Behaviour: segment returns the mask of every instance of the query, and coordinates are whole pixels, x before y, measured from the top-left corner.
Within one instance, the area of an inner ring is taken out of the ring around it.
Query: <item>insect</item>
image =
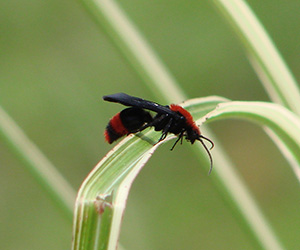
[[[123,110],[112,117],[108,124],[104,133],[106,141],[110,144],[123,136],[133,133],[139,132],[149,127],[153,126],[156,131],[162,131],[162,134],[157,143],[163,140],[167,137],[168,133],[172,133],[178,136],[178,137],[171,149],[172,151],[177,143],[184,138],[192,144],[196,141],[200,141],[208,154],[210,161],[210,173],[212,169],[213,163],[212,157],[209,150],[202,140],[203,139],[211,143],[211,150],[214,146],[214,143],[208,138],[204,137],[201,133],[199,128],[194,121],[190,113],[179,105],[174,104],[163,106],[154,102],[131,96],[124,93],[115,94],[103,96],[104,101],[119,103],[130,107]],[[153,111],[157,113],[153,118],[149,111]]]

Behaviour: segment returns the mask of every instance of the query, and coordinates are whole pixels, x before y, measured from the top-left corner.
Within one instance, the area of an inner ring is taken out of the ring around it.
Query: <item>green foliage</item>
[[[196,1],[186,4],[182,2],[120,2],[121,8],[112,0],[97,1],[81,0],[100,28],[88,23],[82,11],[62,2],[37,2],[32,6],[16,6],[8,2],[1,3],[3,27],[8,24],[1,41],[2,53],[0,102],[14,118],[15,122],[1,108],[0,121],[0,135],[3,140],[0,163],[4,166],[2,176],[4,204],[0,210],[3,232],[1,240],[5,249],[29,248],[39,250],[38,239],[45,249],[57,249],[58,240],[51,240],[51,235],[62,239],[71,228],[66,229],[47,200],[48,195],[63,211],[70,222],[74,197],[72,186],[58,173],[57,168],[77,187],[88,170],[82,167],[93,165],[108,148],[99,142],[99,124],[96,118],[101,110],[100,124],[104,126],[112,112],[100,102],[101,95],[117,92],[142,92],[140,85],[134,85],[141,80],[155,95],[154,101],[179,103],[188,99],[184,89],[191,96],[201,96],[216,93],[235,99],[266,99],[247,67],[242,53],[235,51],[238,46],[230,33],[203,2]],[[205,126],[201,127],[203,134],[213,139],[216,145],[212,152],[214,159],[214,171],[209,177],[179,171],[193,171],[194,162],[203,163],[207,173],[208,160],[201,145],[192,145],[197,157],[191,157],[188,143],[174,154],[153,159],[152,167],[161,166],[154,180],[148,177],[135,178],[158,146],[172,139],[172,135],[158,145],[154,145],[160,135],[150,129],[123,140],[99,162],[81,185],[76,201],[73,232],[73,249],[116,249],[121,231],[121,242],[130,249],[182,249],[221,249],[280,249],[299,249],[299,241],[297,219],[299,205],[295,200],[299,176],[299,90],[294,78],[265,30],[245,2],[215,0],[213,4],[219,8],[238,35],[250,61],[272,102],[233,102],[219,97],[195,98],[183,103],[200,125],[210,122],[213,126],[220,120],[222,125],[215,132],[223,137],[231,129],[222,122],[229,118],[253,122],[261,126],[273,140],[292,168],[293,176],[281,176],[278,164],[260,180],[250,172],[251,163],[244,169],[238,166],[244,177],[239,175],[222,145]],[[272,2],[265,10],[272,18],[276,17],[285,30],[293,25],[297,28],[298,13],[288,15],[286,21],[281,19],[282,9],[296,9],[292,4],[281,7]],[[264,154],[265,161],[261,164],[258,156],[254,159],[260,170],[266,168],[278,154],[265,152],[271,147],[251,145]],[[252,153],[249,145],[243,145],[245,139],[229,137],[224,145],[229,152],[234,142],[245,147],[244,160]],[[121,227],[129,190],[140,191],[125,216],[124,231]],[[35,177],[40,185],[26,184],[26,171],[20,173],[16,157]],[[278,41],[286,56],[296,54],[292,46],[285,46],[286,37],[278,31]],[[119,51],[114,51],[110,43],[96,35],[103,29]],[[251,1],[261,20],[268,15],[260,13],[261,1]],[[272,35],[279,28],[271,20],[267,28]],[[170,70],[160,60],[151,46],[164,58]],[[127,65],[131,65],[140,78],[131,75]],[[124,68],[118,53],[123,55],[127,63]],[[282,197],[273,203],[271,198],[282,193]],[[36,222],[43,226],[34,231],[33,226]],[[38,191],[41,184],[49,195]],[[243,134],[244,129],[239,127],[235,134]],[[220,196],[216,196],[213,186],[217,188]],[[51,161],[41,153],[46,151]],[[22,186],[22,196],[16,183]],[[155,156],[164,151],[162,146]],[[70,239],[66,239],[63,244],[69,244]],[[275,179],[266,179],[273,174]],[[260,190],[252,195],[256,187]],[[164,184],[155,188],[160,181]],[[16,122],[22,125],[23,132]]]
[[[159,139],[160,134],[151,129],[150,131],[144,132],[129,136],[120,143],[105,156],[97,165],[85,180],[80,189],[78,194],[75,211],[75,217],[73,249],[116,249],[118,242],[122,219],[129,191],[132,184],[137,175],[156,149],[162,143],[156,144]],[[184,103],[184,107],[188,109],[197,109],[197,116],[203,116],[212,110],[219,103],[225,100],[221,98],[213,97],[188,101]],[[104,210],[99,212],[99,209],[95,209],[95,202],[98,196],[102,201],[97,206]],[[103,205],[108,201],[100,197],[111,197],[110,206]],[[163,142],[168,141],[171,136],[169,135]],[[107,228],[111,230],[107,234]],[[103,238],[103,235],[108,236]],[[107,216],[110,218],[108,221]]]

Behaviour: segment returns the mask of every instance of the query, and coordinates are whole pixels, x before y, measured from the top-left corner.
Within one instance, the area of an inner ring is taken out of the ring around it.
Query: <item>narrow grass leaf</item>
[[[259,102],[229,102],[217,105],[219,106],[207,116],[207,119],[211,121],[228,118],[244,119],[249,121],[254,122],[264,127],[266,127],[285,145],[285,150],[288,150],[289,154],[288,155],[293,158],[294,164],[292,165],[292,169],[297,177],[299,181],[300,151],[300,118],[296,115],[287,109],[279,105],[271,103]],[[279,144],[279,149],[283,146]],[[295,163],[298,166],[295,169]],[[286,160],[290,160],[289,156]]]
[[[60,206],[71,221],[72,217],[76,193],[70,185],[47,158],[39,149],[25,134],[12,118],[0,106],[0,135],[7,143],[13,152],[24,164],[37,180],[49,193],[54,200],[56,204]]]
[[[267,92],[272,100],[283,105],[298,114],[300,114],[300,93],[298,85],[289,69],[274,44],[272,40],[260,22],[246,2],[242,0],[213,0],[215,4],[221,11],[237,33],[249,55],[249,59],[261,80]]]
[[[122,219],[129,190],[136,176],[158,146],[156,143],[160,138],[161,134],[150,129],[137,134],[128,136],[123,140],[101,160],[84,181],[79,191],[76,202],[73,233],[73,250],[110,249],[116,249],[118,242]],[[199,98],[196,105],[195,100],[185,102],[183,106],[189,109],[192,113],[198,117],[202,117],[215,108],[217,104],[227,100],[219,97],[213,97],[209,98]],[[175,136],[170,135],[161,144]],[[192,106],[197,106],[193,110]]]
[[[139,74],[144,81],[143,81],[158,98],[161,97],[169,103],[177,103],[183,100],[187,99],[183,91],[176,82],[165,66],[160,60],[156,54],[147,43],[141,34],[114,0],[82,0],[82,2],[92,14],[97,23],[104,27],[108,34],[125,58]],[[252,226],[251,218],[253,214],[247,214],[250,210],[244,210],[246,200],[255,208],[256,214],[262,215],[262,213],[257,206],[255,201],[251,196],[249,191],[235,170],[234,165],[227,156],[220,144],[214,150],[214,161],[216,166],[220,165],[215,173],[217,186],[222,194],[226,193],[225,197],[232,207],[237,208],[234,212],[238,211],[242,218],[239,222],[242,227],[246,230],[251,227],[254,234],[255,238],[260,245],[270,249],[282,249],[273,231],[268,225],[267,220],[261,216],[261,220],[259,224],[256,228]],[[271,236],[266,239],[260,235],[260,231],[256,229],[261,225],[264,225],[266,235]],[[216,142],[218,141],[208,129],[203,128],[204,134]],[[202,155],[203,149],[196,151],[196,156]],[[130,32],[120,32],[123,30],[130,30]],[[133,44],[137,44],[142,46],[130,46]],[[234,188],[232,183],[237,184]],[[220,167],[225,165],[224,169]],[[151,67],[156,65],[159,67]],[[245,196],[245,199],[240,198]]]

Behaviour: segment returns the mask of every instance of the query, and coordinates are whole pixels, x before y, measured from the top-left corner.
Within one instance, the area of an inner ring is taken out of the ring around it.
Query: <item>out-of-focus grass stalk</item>
[[[93,15],[97,23],[104,27],[106,31],[125,57],[133,66],[150,89],[157,96],[163,96],[167,102],[179,102],[187,98],[182,89],[179,88],[176,82],[145,40],[126,16],[124,12],[119,8],[115,1],[109,0],[82,0],[82,2]],[[243,182],[235,172],[232,164],[214,137],[213,141],[219,146],[215,148],[214,157],[218,186],[227,191],[229,196],[234,201],[233,203],[239,210],[246,222],[262,246],[267,249],[282,249],[281,245],[256,204]],[[249,219],[256,215],[260,217],[265,230],[263,234],[269,237],[263,237],[260,230],[254,227]],[[248,204],[252,205],[251,215],[245,215],[246,211],[242,211],[245,206],[243,196],[246,196]],[[205,134],[212,138],[213,136],[205,129]],[[232,186],[233,182],[237,186]],[[279,70],[278,68],[271,73]]]
[[[167,103],[176,102],[181,102],[187,99],[187,97],[179,86],[174,78],[166,67],[153,50],[141,33],[137,29],[123,11],[117,4],[116,1],[104,0],[80,0],[91,14],[92,14],[95,21],[102,26],[128,62],[132,65],[133,69],[138,73],[143,81],[156,96]]]
[[[244,47],[248,53],[249,60],[270,97],[272,101],[281,104],[295,113],[295,114],[300,115],[300,92],[299,87],[288,67],[261,23],[244,0],[214,0],[215,5],[219,8],[239,36]],[[265,129],[266,132],[278,147],[289,163],[298,179],[300,175],[299,168],[295,154],[290,154],[288,148],[284,141],[280,140],[271,130]]]
[[[63,210],[68,218],[72,221],[76,193],[70,185],[47,158],[39,149],[25,134],[21,129],[5,111],[0,106],[0,135],[7,143],[13,152],[24,164],[35,177],[38,182],[47,190],[57,205],[59,205]]]
[[[297,114],[300,115],[300,93],[298,85],[286,64],[274,44],[272,40],[258,19],[244,0],[214,0],[215,5],[219,8],[239,36],[242,44],[249,54],[249,59],[252,64],[271,99],[275,102],[283,105]]]

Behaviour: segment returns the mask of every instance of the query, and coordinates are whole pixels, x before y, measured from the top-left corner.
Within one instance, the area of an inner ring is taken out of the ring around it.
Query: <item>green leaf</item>
[[[298,114],[300,114],[300,93],[298,85],[288,67],[281,56],[272,40],[263,26],[245,1],[241,0],[236,1],[230,0],[214,0],[215,5],[218,7],[232,26],[241,40],[242,44],[248,53],[250,61],[270,97],[273,101],[283,105]]]
[[[160,144],[155,144],[161,134],[149,129],[147,132],[129,136],[117,145],[95,168],[86,179],[80,189],[77,199],[75,213],[75,220],[73,250],[94,249],[115,249],[117,245],[121,226],[122,218],[126,204],[126,202],[131,185],[138,173]],[[183,106],[189,110],[196,119],[203,121],[212,121],[229,118],[244,119],[254,122],[264,127],[268,127],[274,134],[284,142],[286,146],[297,162],[298,172],[300,160],[299,154],[300,150],[300,119],[290,111],[276,104],[259,102],[225,102],[228,100],[217,97],[211,97],[207,98],[195,99],[186,102]],[[257,212],[257,208],[253,206],[247,195],[243,196],[243,201],[240,207],[244,207],[244,211],[257,234],[262,238],[265,246],[273,246],[272,249],[283,249],[278,242],[274,241],[273,236],[269,234],[267,224],[263,223],[264,218]],[[171,139],[174,136],[168,136],[164,142]],[[243,186],[239,184],[236,186]]]
[[[94,0],[82,0],[82,2],[93,15],[95,21],[105,29],[114,43],[127,60],[139,74],[144,84],[148,85],[150,90],[156,95],[158,100],[161,96],[166,103],[178,102],[187,98],[184,92],[154,51],[144,38],[142,34],[129,19],[115,1],[109,0],[104,0],[100,1]],[[246,230],[251,229],[255,238],[261,246],[267,249],[283,249],[278,241],[278,237],[274,234],[273,229],[269,225],[245,184],[234,169],[234,165],[227,156],[222,147],[206,128],[204,134],[213,139],[218,146],[213,150],[216,171],[212,174],[216,176],[218,190],[222,192],[231,206],[237,209],[234,213],[238,212],[241,215],[239,223]],[[200,156],[203,149],[195,145],[196,157]],[[229,18],[233,23],[239,20]],[[237,1],[227,1],[234,5]],[[247,40],[243,45],[249,46]],[[235,9],[236,13],[239,13],[239,9]],[[277,69],[268,72],[276,72]],[[229,12],[229,16],[234,14]],[[279,68],[279,71],[283,69]]]
[[[84,181],[79,191],[76,202],[74,221],[73,242],[73,250],[106,249],[116,249],[120,231],[122,218],[126,203],[127,198],[131,185],[138,173],[160,144],[175,137],[170,135],[162,142],[156,144],[161,134],[150,129],[134,135],[129,135],[110,151],[97,165]],[[217,104],[227,100],[219,97],[209,97],[192,100],[185,102],[182,106],[188,109],[196,118],[200,118],[204,116],[215,108]]]
[[[207,119],[211,121],[228,118],[232,118],[248,120],[268,128],[268,131],[272,131],[271,136],[276,136],[277,140],[273,140],[281,149],[284,144],[284,150],[282,150],[283,154],[286,156],[287,160],[291,162],[292,169],[300,182],[300,179],[300,139],[300,118],[292,112],[281,106],[273,103],[257,102],[245,102],[237,101],[235,102],[230,102],[219,104],[215,110],[208,114]]]
[[[76,195],[75,191],[63,176],[62,176],[51,162],[41,151],[26,135],[13,119],[0,106],[0,137],[6,141],[8,146],[12,151],[22,162],[46,191],[55,202],[64,212],[68,219],[72,220],[74,199]]]

